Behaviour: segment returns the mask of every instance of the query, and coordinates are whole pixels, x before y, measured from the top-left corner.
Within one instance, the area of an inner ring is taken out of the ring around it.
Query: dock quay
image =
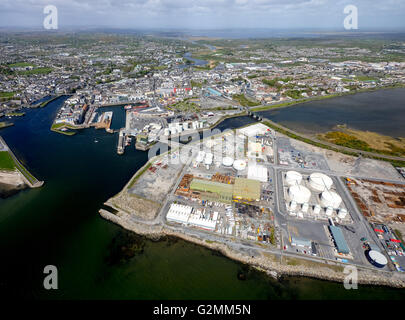
[[[103,128],[108,132],[112,133],[113,132],[110,128],[112,120],[113,114],[113,111],[105,112],[100,115],[97,122],[93,124],[96,129],[100,129]]]
[[[31,174],[21,163],[17,158],[1,136],[0,137],[0,151],[4,151],[8,152],[14,162],[16,169],[21,175],[21,176],[26,184],[31,188],[36,188],[41,187],[44,183],[44,181],[40,181]]]
[[[125,146],[125,135],[124,130],[120,130],[119,133],[118,143],[117,148],[117,153],[120,155],[124,154]]]

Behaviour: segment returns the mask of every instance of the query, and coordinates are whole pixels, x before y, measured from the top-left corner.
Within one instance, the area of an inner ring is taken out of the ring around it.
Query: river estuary
[[[303,278],[287,278],[277,281],[264,274],[202,247],[172,238],[156,241],[152,241],[128,232],[100,217],[98,211],[103,202],[118,192],[138,169],[147,161],[147,153],[128,148],[123,156],[116,155],[117,134],[112,135],[102,130],[86,129],[71,137],[55,133],[49,130],[58,109],[66,98],[61,97],[48,104],[46,108],[27,110],[25,116],[14,120],[15,126],[0,130],[0,133],[17,156],[38,179],[45,181],[44,187],[37,189],[27,189],[7,199],[0,199],[0,247],[1,253],[0,276],[0,296],[7,297],[50,299],[256,299],[405,299],[405,291],[388,288],[360,286],[358,290],[345,290],[342,284]],[[52,291],[43,290],[43,270],[46,265],[56,265],[59,272],[59,289]],[[119,107],[115,107],[112,128],[118,128],[124,124],[124,111]],[[220,128],[241,126],[253,120],[246,118],[228,119]],[[243,273],[246,280],[237,279]]]

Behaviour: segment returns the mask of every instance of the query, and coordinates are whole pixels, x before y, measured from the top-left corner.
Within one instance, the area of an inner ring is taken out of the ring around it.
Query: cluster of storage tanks
[[[339,209],[342,202],[341,198],[338,194],[331,190],[333,183],[332,179],[327,175],[320,173],[312,173],[309,177],[308,183],[310,188],[317,193],[321,193],[320,198],[322,206],[326,208],[326,215],[331,216],[334,210],[338,210],[338,218],[344,219],[347,214],[347,210],[343,208]],[[311,191],[306,187],[301,184],[303,178],[301,174],[295,171],[288,171],[285,176],[285,181],[288,186],[288,194],[291,201],[290,210],[293,211],[297,208],[297,205],[302,205],[301,212],[307,212],[309,207],[308,203],[311,197]],[[314,214],[319,214],[321,209],[321,205],[316,204],[313,209]]]
[[[188,130],[195,130],[202,129],[204,126],[204,122],[200,121],[193,121],[191,122],[186,122],[182,123],[178,122],[174,123],[169,123],[169,127],[164,129],[164,135],[166,136],[178,134]]]

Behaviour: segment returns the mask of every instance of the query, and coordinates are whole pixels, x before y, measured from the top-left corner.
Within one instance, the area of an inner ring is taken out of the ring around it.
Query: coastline
[[[250,111],[255,112],[261,112],[270,110],[274,109],[285,108],[297,105],[298,104],[303,104],[315,101],[318,101],[327,99],[331,99],[345,96],[354,95],[360,93],[374,92],[382,90],[387,90],[401,88],[405,88],[405,84],[396,84],[398,85],[385,86],[376,88],[372,88],[364,89],[343,93],[333,94],[322,96],[313,97],[299,100],[291,101],[286,101],[274,104],[253,107],[249,108]]]
[[[251,266],[259,270],[276,279],[278,279],[283,276],[297,276],[324,280],[343,283],[344,279],[346,275],[334,265],[316,263],[320,266],[310,266],[303,264],[294,265],[288,262],[280,262],[268,255],[261,255],[258,257],[251,257],[236,250],[231,248],[227,245],[217,242],[208,242],[193,236],[173,230],[159,224],[135,223],[126,212],[119,211],[119,216],[100,208],[99,213],[103,218],[139,235],[156,240],[168,236],[172,236],[207,248],[219,252],[228,258]],[[401,278],[396,274],[392,274],[375,270],[368,270],[364,269],[358,269],[358,283],[366,285],[375,285],[386,286],[396,288],[405,288],[405,280]],[[111,206],[111,203],[107,202],[105,204]],[[295,260],[301,260],[296,257]]]

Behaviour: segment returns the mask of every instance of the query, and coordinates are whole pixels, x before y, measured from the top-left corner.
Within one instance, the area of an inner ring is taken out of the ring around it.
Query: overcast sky
[[[351,4],[356,5],[358,9],[359,32],[363,29],[405,29],[405,0],[0,0],[0,27],[25,27],[30,26],[41,27],[44,17],[43,10],[46,5],[55,5],[58,10],[58,16],[59,28],[75,26],[94,26],[128,28],[163,28],[204,29],[227,28],[325,28],[339,30],[343,30],[343,21],[345,17],[343,10],[346,5]]]

